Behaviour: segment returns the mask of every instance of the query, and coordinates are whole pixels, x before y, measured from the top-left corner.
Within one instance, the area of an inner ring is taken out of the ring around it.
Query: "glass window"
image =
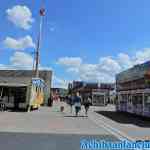
[[[146,94],[145,93],[144,98],[145,105],[148,105],[146,104],[150,105],[150,94]]]
[[[129,93],[128,98],[128,103],[132,103],[132,97]]]
[[[17,88],[15,91],[15,99],[18,99],[20,103],[24,103],[26,100],[26,90],[27,92],[26,88],[22,88],[24,87],[20,88]]]
[[[127,101],[128,99],[128,98],[127,94],[122,94],[121,97],[121,101]]]
[[[132,98],[132,102],[134,105],[141,104],[142,104],[143,98],[142,94],[135,94],[137,95],[133,95]]]

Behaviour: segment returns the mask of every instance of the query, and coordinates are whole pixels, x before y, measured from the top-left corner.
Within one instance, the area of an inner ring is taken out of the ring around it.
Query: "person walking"
[[[73,96],[71,95],[69,95],[68,98],[68,103],[70,107],[70,113],[72,113],[73,105],[74,104],[73,100]]]
[[[85,102],[84,101],[85,114],[87,117],[88,115],[88,111],[91,104],[91,98],[89,96]]]
[[[50,96],[48,99],[48,104],[51,108],[53,104],[53,99],[51,95]]]
[[[74,100],[75,112],[77,118],[79,112],[81,109],[81,96],[80,98],[78,91],[74,97]]]

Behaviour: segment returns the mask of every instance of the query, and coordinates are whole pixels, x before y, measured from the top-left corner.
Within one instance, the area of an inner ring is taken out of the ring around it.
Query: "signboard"
[[[38,87],[44,87],[44,81],[42,79],[38,79],[34,78],[36,79],[32,79],[32,84]]]

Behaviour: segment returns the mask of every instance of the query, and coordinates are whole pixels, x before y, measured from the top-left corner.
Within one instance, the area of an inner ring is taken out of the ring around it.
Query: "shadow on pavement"
[[[116,122],[118,122],[122,124],[131,124],[141,127],[146,127],[144,128],[150,127],[150,118],[147,118],[139,116],[136,115],[123,112],[106,111],[105,111],[97,111],[96,113],[100,114]]]
[[[9,108],[5,111],[10,112],[27,112],[27,109],[19,108],[17,109],[13,108],[11,109]],[[30,111],[32,112],[33,111],[37,111],[39,109],[31,109]]]
[[[7,112],[27,112],[27,110],[23,109],[8,109]]]
[[[82,117],[86,117],[87,119],[87,116],[79,115],[81,116],[69,115],[67,116],[63,116],[66,117],[76,117],[74,118]]]

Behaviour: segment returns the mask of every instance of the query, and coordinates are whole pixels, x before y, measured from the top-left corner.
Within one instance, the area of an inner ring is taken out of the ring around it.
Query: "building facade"
[[[116,107],[117,111],[122,111],[131,113],[139,115],[146,116],[150,117],[150,61],[145,63],[137,65],[123,72],[119,73],[116,77],[116,88],[118,100]]]
[[[71,84],[73,85],[69,84],[69,92],[71,93],[75,93],[79,92],[82,98],[82,102],[84,103],[88,98],[89,97],[90,97],[92,101],[92,105],[99,106],[106,105],[108,102],[110,98],[110,92],[114,90],[114,84],[108,83],[91,83],[80,81],[75,81]]]
[[[65,100],[66,97],[68,93],[68,90],[63,88],[51,88],[51,95],[52,99],[57,101],[61,100]]]
[[[31,82],[32,77],[34,77],[35,72],[31,70],[0,70],[0,84],[7,84],[11,85],[16,84],[26,84],[30,82]],[[39,77],[44,80],[45,84],[44,93],[44,105],[47,105],[48,103],[48,99],[50,95],[51,84],[52,78],[52,71],[48,70],[40,70],[39,73]]]

